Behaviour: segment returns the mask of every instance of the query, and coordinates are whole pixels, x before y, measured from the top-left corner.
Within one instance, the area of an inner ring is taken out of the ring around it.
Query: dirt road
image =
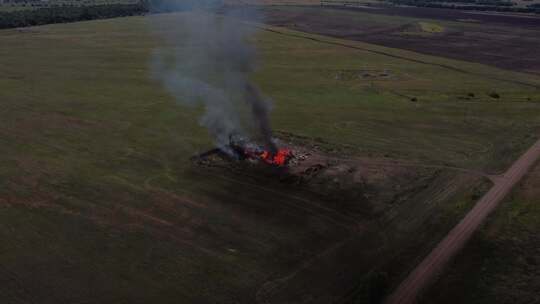
[[[437,246],[409,275],[398,287],[392,295],[387,299],[386,304],[404,304],[415,303],[420,292],[432,282],[436,275],[440,273],[453,256],[459,251],[470,238],[474,232],[484,221],[487,217],[508,194],[512,189],[523,177],[540,157],[540,139],[524,154],[516,161],[506,173],[496,180],[494,185],[490,191],[486,193],[474,207],[449,233]]]

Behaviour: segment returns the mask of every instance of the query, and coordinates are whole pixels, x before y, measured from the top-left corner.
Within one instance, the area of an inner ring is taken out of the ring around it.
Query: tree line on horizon
[[[149,10],[147,1],[142,1],[134,4],[114,4],[98,5],[76,6],[56,6],[48,7],[0,12],[0,29],[24,27],[42,25],[56,23],[63,23],[81,21],[139,15],[146,14]]]
[[[185,5],[181,6],[169,5],[170,0],[141,0],[137,3],[125,4],[120,3],[114,4],[86,5],[75,6],[71,5],[53,6],[0,12],[0,29],[34,26],[55,23],[62,23],[119,17],[142,15],[148,13],[154,13],[176,11],[186,9]],[[533,13],[540,14],[540,4],[532,4],[525,8],[512,7],[507,0],[453,0],[458,4],[448,3],[440,3],[439,0],[387,0],[392,3],[402,5],[408,5],[420,7],[451,8],[470,10],[485,10]],[[458,5],[460,3],[466,4],[468,5]]]
[[[434,0],[387,0],[388,2],[399,5],[405,5],[419,7],[421,7],[455,9],[465,10],[488,11],[506,12],[529,13],[533,13],[540,14],[540,6],[533,4],[526,7],[515,7],[516,3],[506,0],[454,0],[450,1]]]

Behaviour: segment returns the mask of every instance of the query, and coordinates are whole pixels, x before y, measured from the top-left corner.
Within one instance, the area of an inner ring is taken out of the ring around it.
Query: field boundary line
[[[309,40],[320,43],[344,47],[347,48],[354,49],[398,59],[412,62],[427,65],[434,66],[450,70],[456,72],[481,77],[487,79],[510,83],[533,88],[540,90],[540,85],[539,85],[517,80],[505,79],[488,75],[481,73],[477,73],[445,64],[416,59],[405,56],[393,54],[386,52],[353,45],[342,42],[326,40],[311,36],[313,33],[301,32],[310,36],[306,36],[292,32],[287,32],[281,31],[272,26],[272,28],[267,26],[255,25],[258,28],[265,31],[286,36]]]

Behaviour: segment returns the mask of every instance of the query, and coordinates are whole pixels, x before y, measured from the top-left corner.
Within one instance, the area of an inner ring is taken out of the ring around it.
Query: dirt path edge
[[[489,215],[511,191],[516,184],[521,180],[540,158],[540,139],[531,147],[499,178],[495,181],[494,185],[476,204],[473,208],[448,234],[431,252],[405,279],[390,296],[386,299],[385,304],[409,304],[416,303],[421,292],[425,290],[444,269],[449,262],[464,246],[474,233],[481,225]]]

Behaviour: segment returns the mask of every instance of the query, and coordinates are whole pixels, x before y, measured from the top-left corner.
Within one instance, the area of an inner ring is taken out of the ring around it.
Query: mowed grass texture
[[[469,196],[482,182],[459,183],[455,173],[441,172],[434,188],[385,214],[383,222],[335,211],[326,201],[275,181],[264,184],[242,177],[205,173],[190,164],[190,155],[212,146],[212,141],[197,122],[202,109],[182,107],[149,77],[149,59],[154,47],[162,43],[151,34],[148,18],[159,18],[173,27],[176,14],[64,24],[0,32],[0,234],[0,296],[4,303],[252,303],[266,299],[276,303],[289,296],[315,303],[344,298],[365,298],[376,266],[387,270],[386,257],[391,256],[392,272],[399,274],[403,269],[396,252],[407,250],[407,259],[414,259],[475,201]],[[539,80],[532,76],[364,44],[279,30],[259,32],[254,41],[260,49],[261,65],[253,78],[274,101],[272,123],[276,129],[316,139],[327,147],[346,150],[349,156],[403,159],[429,165],[457,166],[477,170],[498,170],[503,168],[534,140],[540,125]],[[319,269],[328,269],[316,279],[301,271],[318,265],[316,257],[329,257]],[[424,249],[403,246],[411,235],[427,242]],[[438,191],[450,185],[459,190],[460,195]],[[427,210],[420,221],[411,211]],[[436,200],[432,205],[428,193],[445,198]],[[501,97],[497,99],[488,96],[494,89]],[[457,67],[468,72],[456,71],[445,66]],[[290,292],[285,286],[301,286]],[[346,276],[332,269],[345,270]],[[335,253],[341,243],[344,249]]]

